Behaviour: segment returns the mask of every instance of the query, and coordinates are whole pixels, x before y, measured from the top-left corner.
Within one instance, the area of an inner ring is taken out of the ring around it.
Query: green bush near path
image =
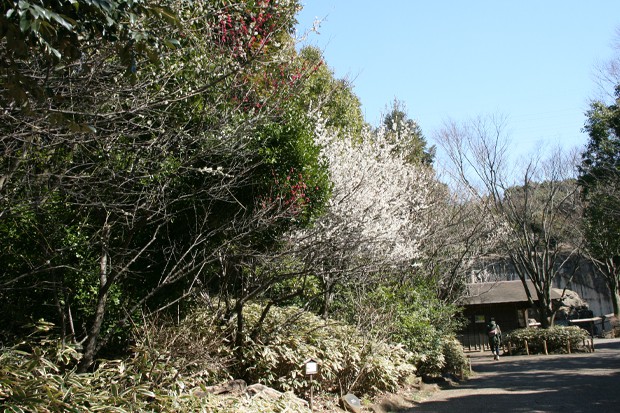
[[[445,362],[441,372],[445,374],[450,374],[457,377],[467,378],[469,375],[469,362],[459,341],[455,337],[445,338],[442,345],[443,347],[442,351]]]
[[[515,330],[507,334],[504,339],[505,343],[511,346],[511,352],[518,354],[525,354],[529,351],[530,354],[539,354],[544,353],[544,343],[546,342],[548,353],[555,353],[560,354],[568,352],[570,343],[570,351],[584,351],[584,340],[588,339],[589,337],[586,331],[576,326],[564,327],[558,326],[545,329],[528,328]]]
[[[325,320],[313,314],[296,307],[274,307],[266,319],[260,334],[253,338],[247,337],[243,351],[245,364],[252,367],[245,370],[245,380],[251,383],[259,382],[282,391],[293,391],[297,394],[304,394],[310,386],[308,377],[303,374],[304,361],[311,358],[319,362],[319,375],[314,380],[314,385],[317,391],[325,391],[337,393],[342,388],[361,394],[371,394],[396,391],[408,378],[417,372],[413,363],[415,355],[400,345],[373,339],[364,335],[352,326],[333,320]],[[245,314],[247,323],[253,325],[260,316],[261,306],[249,305]]]

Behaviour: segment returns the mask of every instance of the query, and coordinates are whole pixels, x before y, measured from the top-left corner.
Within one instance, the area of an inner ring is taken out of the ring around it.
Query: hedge
[[[542,329],[533,328],[517,329],[505,335],[504,342],[511,346],[511,353],[526,354],[526,341],[529,353],[539,354],[544,353],[544,342],[546,341],[548,353],[556,353],[558,354],[567,353],[570,345],[570,351],[585,351],[584,342],[589,338],[588,334],[584,329],[574,326],[565,327],[561,326],[551,327],[552,328]]]

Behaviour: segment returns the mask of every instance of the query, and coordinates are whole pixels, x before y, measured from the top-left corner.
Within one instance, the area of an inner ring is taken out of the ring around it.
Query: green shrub
[[[504,337],[504,341],[511,344],[512,350],[522,354],[526,353],[525,343],[527,340],[527,345],[530,353],[544,353],[544,341],[547,341],[547,351],[550,353],[566,353],[568,344],[570,342],[571,351],[578,351],[583,350],[583,341],[589,337],[587,332],[579,327],[573,326],[567,327],[558,326],[545,329],[528,328],[515,330],[509,333]]]
[[[403,346],[390,344],[367,337],[353,327],[334,321],[326,321],[312,314],[295,307],[273,308],[264,323],[258,337],[252,341],[248,338],[243,350],[244,364],[250,366],[246,372],[246,379],[250,382],[258,382],[285,391],[291,390],[298,394],[304,394],[309,388],[309,381],[303,370],[305,361],[310,358],[320,362],[319,374],[313,379],[317,389],[337,393],[352,391],[369,395],[386,391],[396,391],[405,380],[415,373],[415,368],[411,363],[413,354],[405,350]],[[246,322],[250,325],[258,320],[261,308],[257,305],[249,305],[245,311]]]
[[[165,370],[174,370],[179,377],[190,377],[198,383],[210,385],[219,383],[230,378],[228,369],[233,357],[232,350],[225,342],[225,333],[222,327],[216,323],[217,317],[203,312],[193,312],[178,323],[168,320],[157,318],[146,321],[133,332],[132,360],[133,364],[141,364],[145,370],[152,369],[154,364],[166,365]],[[157,376],[150,379],[157,380]]]
[[[462,345],[454,336],[443,339],[443,352],[445,363],[441,371],[444,374],[448,374],[456,376],[461,376],[467,377],[469,374],[469,362],[464,352]]]
[[[426,376],[437,376],[447,373],[460,374],[459,351],[465,361],[463,350],[458,346],[454,346],[454,332],[459,329],[460,321],[455,315],[456,308],[437,299],[435,290],[432,286],[420,281],[409,284],[378,288],[370,297],[376,307],[384,309],[391,317],[376,328],[387,331],[387,335],[391,340],[401,343],[414,354],[414,362],[419,374]]]
[[[436,347],[415,354],[414,359],[419,373],[424,376],[435,377],[446,375],[460,376],[468,374],[469,368],[468,361],[461,344],[454,336],[450,335],[445,337],[436,336]]]

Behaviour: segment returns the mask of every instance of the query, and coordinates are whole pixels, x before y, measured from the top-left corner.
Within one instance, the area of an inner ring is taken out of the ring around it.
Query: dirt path
[[[507,356],[498,361],[493,361],[489,352],[483,354],[477,353],[472,355],[473,378],[458,386],[436,392],[429,398],[407,411],[408,413],[431,412],[455,412],[459,413],[476,412],[485,413],[502,412],[563,412],[580,413],[593,412],[597,413],[620,412],[620,339],[598,339],[595,343],[595,353],[589,353],[565,355]]]

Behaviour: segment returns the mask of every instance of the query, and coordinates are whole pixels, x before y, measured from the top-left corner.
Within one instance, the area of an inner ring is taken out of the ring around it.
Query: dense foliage
[[[214,1],[195,4],[173,1],[140,3],[141,13],[113,15],[133,22],[128,37],[144,28],[159,39],[177,39],[163,45],[144,38],[150,48],[139,48],[140,42],[110,34],[110,29],[90,31],[72,59],[39,58],[17,53],[12,42],[3,43],[0,52],[12,64],[1,71],[3,85],[9,85],[17,75],[31,78],[32,92],[4,95],[2,103],[0,134],[3,150],[0,184],[0,240],[11,247],[0,251],[0,262],[5,269],[0,284],[5,333],[17,331],[20,324],[44,316],[62,327],[63,335],[85,343],[84,369],[105,345],[124,342],[124,327],[142,310],[163,308],[188,298],[198,285],[236,300],[247,292],[241,268],[276,246],[283,231],[306,225],[320,212],[329,192],[328,178],[313,137],[314,127],[296,93],[314,70],[297,59],[290,35],[298,5],[295,1],[235,3]],[[33,6],[26,12],[9,16],[34,16],[37,22],[56,17]],[[92,24],[89,13],[79,13],[73,29]],[[118,49],[130,45],[130,70]],[[116,13],[116,8],[97,3],[105,13]],[[159,7],[159,13],[146,12]]]
[[[432,286],[412,283],[388,287],[382,287],[376,292],[369,294],[366,311],[371,311],[371,308],[379,308],[387,316],[375,326],[375,330],[387,332],[391,340],[402,344],[414,354],[413,361],[421,375],[435,376],[448,373],[459,374],[462,370],[462,364],[459,360],[464,361],[464,357],[458,357],[463,354],[461,346],[454,346],[455,339],[454,332],[460,328],[460,320],[453,315],[458,311],[456,307],[438,300]]]

